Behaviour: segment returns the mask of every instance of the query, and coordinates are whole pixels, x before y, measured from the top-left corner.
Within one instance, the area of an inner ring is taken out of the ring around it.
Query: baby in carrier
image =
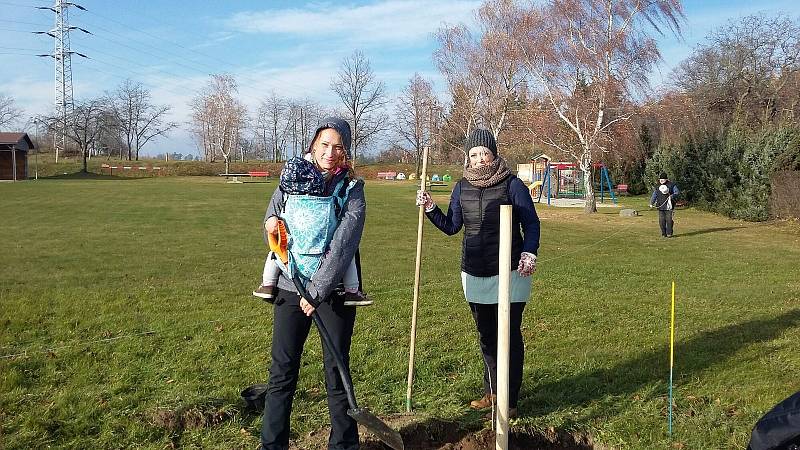
[[[296,156],[287,161],[281,173],[280,184],[286,206],[280,218],[289,224],[303,222],[303,230],[298,229],[298,233],[302,232],[303,237],[310,235],[319,237],[325,235],[326,229],[308,229],[308,227],[323,227],[331,225],[323,222],[303,219],[324,216],[324,211],[313,208],[315,196],[323,200],[325,184],[324,176],[311,161]],[[254,296],[270,301],[274,298],[274,293],[281,270],[288,270],[287,266],[277,261],[274,253],[270,251],[264,266],[261,285],[253,292]],[[352,259],[344,275],[343,282],[345,291],[344,306],[369,306],[374,302],[359,290],[359,282],[355,258]],[[313,275],[318,257],[303,255],[301,250],[292,254],[291,263],[291,270],[297,270],[301,278],[310,279]],[[293,233],[290,226],[287,234]],[[301,239],[294,239],[299,244]],[[328,241],[322,243],[327,246]],[[294,238],[300,238],[299,234]]]

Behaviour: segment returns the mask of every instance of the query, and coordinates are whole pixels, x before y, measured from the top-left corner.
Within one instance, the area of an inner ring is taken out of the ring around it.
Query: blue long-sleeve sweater
[[[522,252],[538,254],[540,235],[540,222],[530,194],[527,188],[521,180],[515,177],[510,183],[508,193],[510,203],[513,207],[513,213],[519,217],[522,226],[523,240]],[[449,235],[453,235],[459,232],[463,226],[463,217],[460,199],[461,193],[461,184],[459,181],[452,192],[448,211],[446,215],[438,206],[426,214],[432,223],[443,232]]]

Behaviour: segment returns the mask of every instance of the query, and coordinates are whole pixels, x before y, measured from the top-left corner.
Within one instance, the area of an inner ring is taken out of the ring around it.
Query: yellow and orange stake
[[[675,312],[675,282],[672,280],[671,309],[670,340],[670,363],[669,386],[669,410],[668,427],[669,437],[672,437],[673,400],[673,376],[674,354],[674,334]]]

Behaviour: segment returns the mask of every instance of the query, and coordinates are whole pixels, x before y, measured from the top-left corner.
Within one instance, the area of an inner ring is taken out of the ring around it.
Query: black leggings
[[[479,335],[480,345],[484,362],[484,393],[497,394],[497,339],[498,319],[497,314],[498,304],[482,304],[469,302],[470,307]],[[513,302],[510,306],[510,356],[509,379],[509,408],[517,407],[522,380],[524,359],[524,344],[521,332],[521,325],[525,302]]]
[[[295,292],[278,290],[273,308],[274,316],[269,385],[266,396],[261,435],[262,449],[267,450],[288,450],[290,432],[290,418],[293,399],[297,384],[303,347],[309,333],[313,319],[305,315],[299,306],[299,297]],[[346,394],[333,357],[323,343],[325,377],[331,425],[328,449],[333,450],[353,450],[359,447],[357,424],[347,413],[349,406]],[[355,307],[344,306],[339,300],[321,303],[317,311],[334,343],[342,354],[345,365],[349,366],[349,354],[356,313]]]

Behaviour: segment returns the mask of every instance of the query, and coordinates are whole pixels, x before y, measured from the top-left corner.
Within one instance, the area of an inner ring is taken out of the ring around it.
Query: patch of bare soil
[[[421,419],[417,416],[403,414],[382,418],[389,426],[399,431],[403,439],[406,450],[495,450],[495,432],[490,429],[464,429],[459,423],[436,419]],[[514,450],[603,450],[605,447],[594,444],[589,436],[568,433],[551,429],[544,433],[534,435],[512,431],[509,437],[509,449]],[[327,441],[330,429],[326,428],[310,433],[302,439],[292,443],[290,450],[327,449]],[[362,432],[361,450],[389,450],[387,446],[371,435]]]
[[[196,405],[175,410],[165,409],[158,409],[152,414],[151,421],[155,426],[174,432],[186,429],[195,429],[211,427],[221,423],[230,418],[230,413],[212,404]]]

